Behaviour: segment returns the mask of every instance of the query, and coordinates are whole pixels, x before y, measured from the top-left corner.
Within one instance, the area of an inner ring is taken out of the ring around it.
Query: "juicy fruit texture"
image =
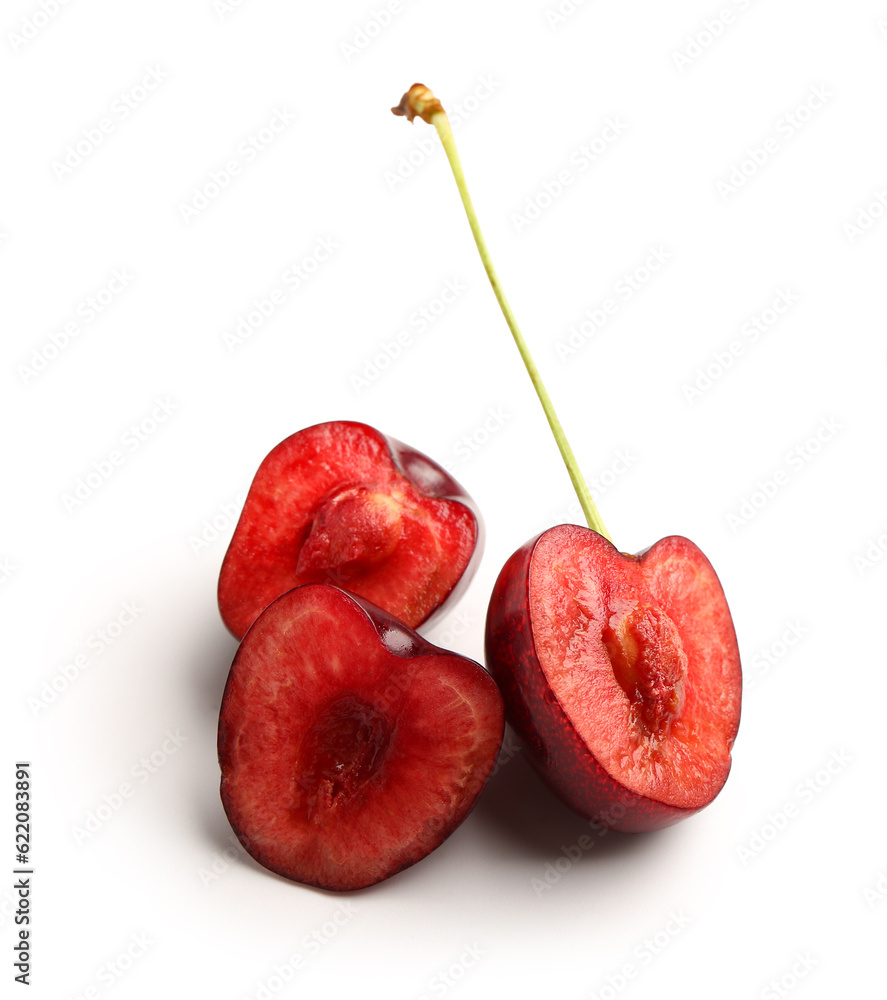
[[[482,551],[482,524],[471,499],[443,469],[424,456],[362,423],[338,421],[315,425],[290,436],[270,452],[257,471],[221,569],[218,592],[220,613],[227,627],[240,639],[260,613],[276,598],[294,587],[311,582],[325,582],[340,586],[380,606],[413,628],[428,622],[471,581]]]
[[[369,887],[416,862],[438,846],[466,818],[492,769],[502,742],[504,715],[501,697],[492,678],[476,662],[431,645],[385,612],[332,586],[312,583],[283,595],[260,616],[241,644],[229,674],[221,708],[218,739],[222,801],[230,823],[245,849],[264,867],[293,880],[335,891]]]
[[[509,720],[530,748],[533,761],[547,783],[576,811],[618,830],[639,831],[663,827],[697,811],[714,799],[726,779],[740,714],[741,676],[739,654],[729,609],[717,576],[703,553],[689,539],[666,537],[638,556],[624,555],[598,533],[573,525],[559,525],[529,542],[506,563],[494,588],[487,623],[487,662],[502,691]]]

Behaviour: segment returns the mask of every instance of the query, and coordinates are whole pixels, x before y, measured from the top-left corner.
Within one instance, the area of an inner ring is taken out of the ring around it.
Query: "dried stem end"
[[[441,104],[430,89],[422,84],[416,83],[404,94],[400,104],[391,109],[393,114],[406,117],[411,123],[415,117],[419,117],[427,123],[431,124],[431,115],[443,111]]]

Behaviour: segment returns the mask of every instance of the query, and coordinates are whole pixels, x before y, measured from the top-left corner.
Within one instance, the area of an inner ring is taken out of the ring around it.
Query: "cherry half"
[[[311,426],[285,439],[266,456],[255,475],[221,569],[218,587],[219,612],[230,631],[240,639],[270,602],[295,586],[324,581],[345,588],[387,610],[412,628],[428,623],[461,594],[475,573],[483,549],[483,528],[479,512],[468,494],[444,469],[419,452],[363,423],[335,421]]]
[[[712,801],[726,781],[739,722],[742,683],[739,652],[729,608],[718,577],[702,552],[685,537],[668,536],[637,556],[618,552],[607,533],[495,271],[470,198],[447,114],[429,88],[416,83],[392,112],[433,124],[444,147],[485,271],[541,403],[589,525],[559,525],[531,540],[510,558],[499,575],[489,606],[486,627],[486,662],[502,691],[508,719],[529,750],[531,759],[550,788],[579,813],[618,830],[639,832],[666,826],[701,809]]]
[[[741,672],[733,624],[720,583],[708,560],[692,542],[678,535],[665,538],[637,556],[623,554],[597,532],[577,525],[558,525],[528,542],[505,564],[493,589],[486,626],[486,660],[503,693],[510,723],[529,749],[532,761],[549,786],[576,812],[619,830],[637,832],[666,826],[694,813],[713,800],[727,779],[740,711]]]
[[[279,597],[256,620],[241,643],[229,673],[221,707],[218,734],[222,802],[232,828],[249,854],[267,869],[298,882],[339,891],[366,888],[419,861],[441,844],[469,814],[493,767],[501,745],[504,723],[502,699],[494,681],[478,663],[430,644],[384,610],[329,584],[306,584]]]

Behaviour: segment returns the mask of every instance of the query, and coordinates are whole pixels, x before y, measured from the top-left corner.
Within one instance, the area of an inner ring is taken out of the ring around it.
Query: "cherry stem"
[[[431,91],[423,85],[415,84],[404,96],[400,105],[392,110],[394,114],[406,116],[410,122],[417,116],[434,126],[446,153],[477,248],[489,281],[543,409],[573,485],[589,527],[612,542],[611,538],[605,527],[564,432],[551,400],[503,290],[484,238],[468,190],[452,130],[446,113]]]

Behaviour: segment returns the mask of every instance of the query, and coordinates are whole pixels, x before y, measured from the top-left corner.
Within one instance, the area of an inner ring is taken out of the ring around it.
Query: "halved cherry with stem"
[[[558,525],[530,540],[507,561],[494,587],[486,623],[486,661],[504,696],[507,719],[528,747],[532,761],[551,788],[578,813],[621,831],[646,831],[666,826],[709,805],[725,783],[740,716],[741,670],[736,636],[724,592],[710,562],[692,542],[680,536],[668,536],[637,556],[618,552],[605,528],[496,274],[470,198],[446,112],[428,87],[416,83],[392,112],[433,124],[444,147],[485,271],[543,408],[589,525]]]

